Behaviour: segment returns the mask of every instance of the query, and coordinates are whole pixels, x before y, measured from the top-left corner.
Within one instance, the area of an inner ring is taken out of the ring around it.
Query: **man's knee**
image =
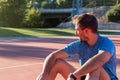
[[[64,62],[65,64],[65,61],[61,59],[57,59],[53,67],[56,68],[57,68],[61,67]]]
[[[67,66],[70,66],[65,60],[61,59],[57,59],[54,65],[53,66],[54,72],[55,70],[58,74],[59,73],[64,70],[64,68],[68,67],[67,68],[69,67]],[[66,70],[67,70],[67,69],[66,68]]]
[[[57,59],[52,67],[53,70],[58,70],[58,69],[62,63],[62,60],[61,59]]]

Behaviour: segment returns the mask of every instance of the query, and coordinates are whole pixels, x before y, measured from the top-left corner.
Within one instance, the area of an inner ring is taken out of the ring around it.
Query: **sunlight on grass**
[[[4,27],[0,27],[0,37],[21,37],[25,36],[29,37],[33,37],[48,36],[75,36],[75,30],[68,29],[64,29],[52,28],[12,28]],[[110,31],[112,30],[106,31],[107,30],[98,31],[101,33],[99,34],[115,35],[113,34],[117,35],[120,34],[120,32],[118,31],[114,32],[116,31]]]
[[[0,27],[0,36],[3,37],[12,37],[27,36],[37,36],[35,37],[40,36],[74,36],[74,30],[66,29],[60,29],[50,28],[46,29],[40,28],[10,28]]]

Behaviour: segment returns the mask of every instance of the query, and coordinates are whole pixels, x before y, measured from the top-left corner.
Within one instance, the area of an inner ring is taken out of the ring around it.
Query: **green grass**
[[[120,35],[120,30],[99,30],[100,35],[101,34],[108,35]]]
[[[74,32],[76,32],[74,30],[66,29],[62,29],[48,28],[43,29],[45,28],[14,28],[0,27],[0,37],[16,37],[27,36],[32,37],[47,36],[74,36]]]
[[[0,37],[25,37],[23,36],[32,37],[49,36],[74,36],[75,34],[74,35],[75,31],[75,30],[68,29],[64,29],[50,28],[12,28],[4,27],[0,27]],[[98,32],[100,32],[100,34],[114,35],[115,34],[120,35],[120,32],[119,31],[115,32],[108,30],[109,31],[103,30]]]

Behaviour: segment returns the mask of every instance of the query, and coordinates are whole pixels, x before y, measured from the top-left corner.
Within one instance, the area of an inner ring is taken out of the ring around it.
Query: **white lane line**
[[[43,64],[43,62],[39,63],[37,63],[27,64],[20,65],[10,66],[4,67],[0,67],[0,70],[6,69],[15,68],[24,67],[34,65]]]

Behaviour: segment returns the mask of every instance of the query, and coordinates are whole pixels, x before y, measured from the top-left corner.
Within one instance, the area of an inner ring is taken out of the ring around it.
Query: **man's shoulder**
[[[74,41],[68,44],[66,47],[71,47],[76,48],[77,47],[78,48],[83,47],[87,44],[84,42],[79,41],[81,40],[77,40],[75,41]]]
[[[105,36],[99,36],[100,41],[108,42],[112,42],[113,41],[109,38]]]
[[[115,53],[115,46],[113,42],[111,41],[113,40],[111,40],[107,37],[102,36],[101,39],[103,40],[99,43],[100,45],[99,50],[103,50],[108,52],[112,55],[116,54]]]
[[[103,36],[99,36],[99,40],[98,43],[102,46],[100,47],[105,47],[112,46],[110,47],[114,46],[113,47],[115,46],[113,42],[110,38]]]

